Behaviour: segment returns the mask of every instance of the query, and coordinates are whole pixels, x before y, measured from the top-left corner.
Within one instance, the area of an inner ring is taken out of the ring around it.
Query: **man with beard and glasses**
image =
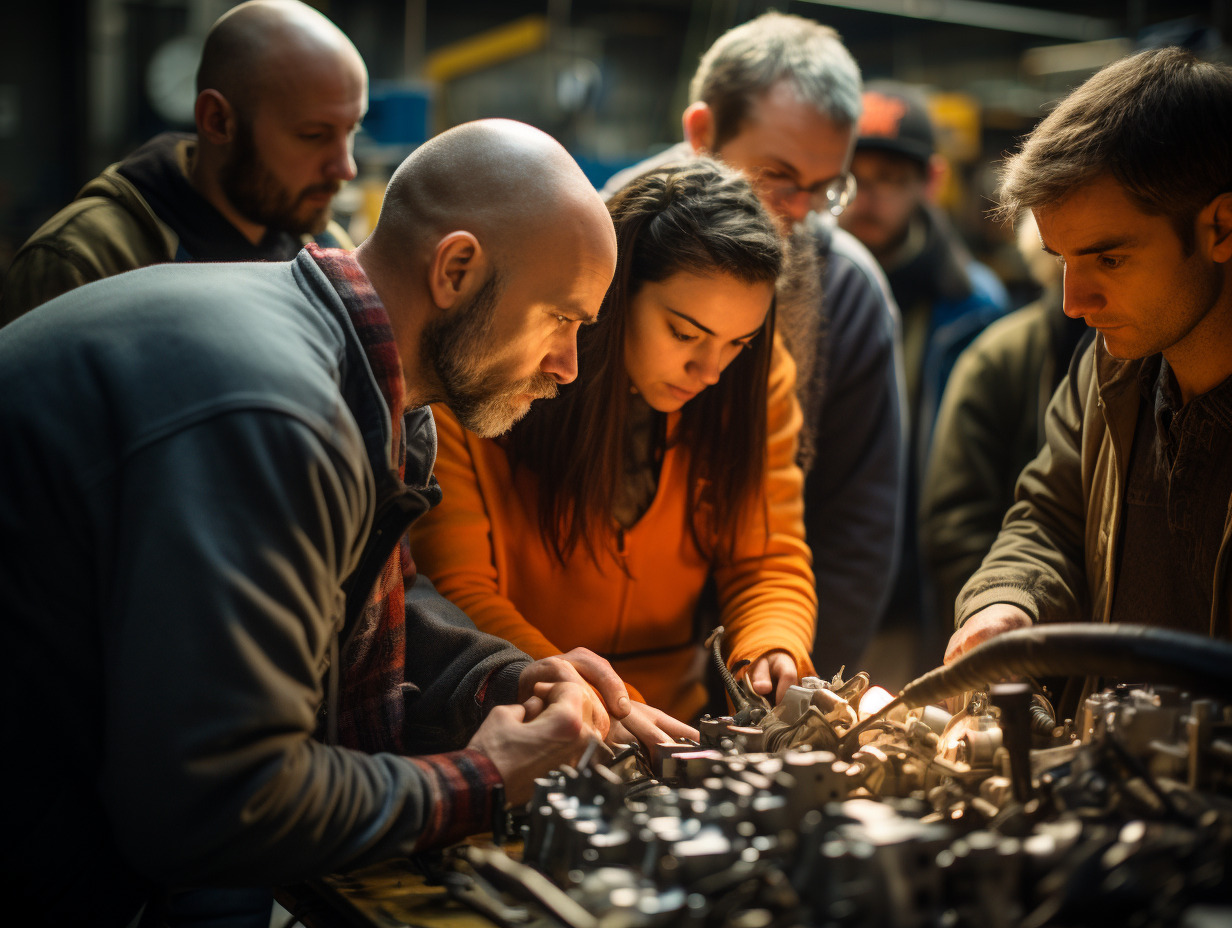
[[[904,407],[897,310],[881,271],[862,244],[833,223],[852,195],[848,166],[861,105],[861,77],[857,65],[833,29],[805,18],[771,12],[727,31],[702,57],[690,87],[691,103],[682,116],[685,141],[611,179],[603,191],[609,196],[644,169],[700,153],[711,154],[746,173],[788,238],[788,259],[776,293],[777,326],[797,366],[797,392],[804,417],[797,458],[805,473],[805,521],[819,605],[812,663],[823,676],[857,663],[877,628],[894,575],[900,525],[905,443]]]
[[[310,240],[326,247],[352,247],[349,237],[331,218],[331,201],[343,183],[356,177],[352,141],[367,108],[367,76],[364,62],[348,38],[324,16],[297,0],[250,0],[223,14],[207,35],[197,76],[196,134],[162,133],[85,185],[75,200],[38,229],[15,256],[0,292],[0,325],[74,287],[135,268],[164,262],[289,260]]]
[[[605,660],[580,649],[539,662],[477,629],[420,577],[400,537],[441,496],[433,472],[437,435],[428,403],[447,401],[467,427],[490,436],[506,430],[539,397],[576,378],[578,328],[596,318],[615,269],[617,243],[607,209],[574,161],[550,136],[517,122],[491,120],[459,126],[422,145],[393,175],[373,234],[354,253],[310,244],[289,262],[160,265],[87,284],[38,307],[0,330],[0,533],[14,542],[0,565],[0,620],[19,661],[4,683],[22,763],[8,766],[3,820],[10,906],[33,924],[128,925],[144,903],[143,924],[269,924],[270,888],[449,843],[490,828],[502,801],[525,802],[536,777],[569,762],[631,710],[628,691]]]

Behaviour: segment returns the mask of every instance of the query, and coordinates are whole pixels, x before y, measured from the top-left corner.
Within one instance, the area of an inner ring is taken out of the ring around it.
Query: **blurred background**
[[[812,18],[837,28],[868,79],[891,78],[923,85],[940,132],[940,148],[952,166],[940,200],[975,253],[1001,275],[1019,304],[1031,295],[1008,229],[993,226],[985,217],[999,159],[1062,95],[1105,63],[1142,47],[1185,44],[1209,58],[1228,59],[1229,2],[1031,0],[1030,5],[972,0],[849,0],[845,2],[724,0],[322,0],[312,3],[348,33],[367,62],[372,83],[370,114],[355,149],[361,176],[340,195],[335,208],[358,242],[367,233],[391,168],[427,136],[476,117],[505,116],[527,121],[558,137],[598,185],[616,170],[681,139],[679,116],[687,101],[687,84],[700,55],[721,32],[771,8]],[[196,64],[205,30],[233,3],[222,0],[47,0],[8,4],[0,19],[0,275],[21,243],[100,170],[164,128],[191,129]]]

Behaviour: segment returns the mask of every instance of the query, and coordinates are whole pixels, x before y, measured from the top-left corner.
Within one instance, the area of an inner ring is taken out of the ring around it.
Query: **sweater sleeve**
[[[747,509],[732,560],[714,571],[723,623],[726,629],[730,663],[757,658],[773,650],[784,650],[795,660],[800,676],[814,673],[809,656],[815,625],[817,602],[809,550],[804,538],[803,475],[795,461],[802,416],[795,392],[795,365],[776,337],[773,366],[768,387],[767,455],[764,489]]]
[[[561,654],[561,650],[527,619],[501,590],[500,579],[493,548],[490,514],[480,484],[473,447],[488,441],[465,431],[447,407],[433,406],[438,432],[438,450],[434,472],[443,492],[443,501],[419,519],[410,530],[412,553],[418,569],[481,630],[509,642],[535,660]],[[629,686],[630,696],[640,701],[643,697]]]
[[[413,688],[413,697],[407,701],[404,723],[406,742],[417,754],[429,751],[453,751],[466,744],[493,706],[518,702],[519,676],[529,662],[526,655],[503,640],[481,632],[457,606],[435,590],[427,577],[421,574],[405,590],[405,611],[407,652],[404,687]]]

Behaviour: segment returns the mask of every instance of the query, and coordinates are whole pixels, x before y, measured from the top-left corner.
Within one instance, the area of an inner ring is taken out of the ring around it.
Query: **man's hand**
[[[698,731],[660,710],[630,699],[626,686],[608,661],[588,649],[579,647],[560,655],[536,661],[523,670],[519,683],[519,699],[528,699],[536,685],[546,682],[583,682],[589,685],[596,730],[611,744],[624,744],[639,741],[648,749],[655,743],[675,740],[680,737],[699,740]]]
[[[755,692],[765,697],[773,704],[777,704],[783,697],[788,687],[799,682],[795,661],[786,651],[776,650],[767,653],[753,661],[746,671],[749,682]]]
[[[995,603],[975,613],[951,637],[944,656],[944,663],[949,664],[976,646],[997,635],[1020,628],[1030,627],[1033,623],[1029,615],[1019,607],[1008,603]]]
[[[549,657],[533,662],[524,669],[519,679],[519,699],[525,703],[533,694],[537,684],[564,682],[588,684],[589,696],[595,727],[604,738],[610,730],[610,719],[623,719],[630,713],[632,705],[625,685],[608,661],[588,649],[576,648],[561,655]]]
[[[506,799],[512,805],[522,805],[532,797],[534,780],[562,764],[576,762],[592,739],[599,736],[593,725],[592,707],[597,702],[590,687],[583,682],[539,683],[524,704],[494,707],[469,742],[468,747],[485,754],[495,765],[503,781]]]
[[[682,737],[696,741],[700,740],[698,731],[660,710],[642,703],[634,702],[632,710],[623,720],[613,722],[606,740],[612,744],[632,743],[639,740],[649,752],[652,745],[663,742],[672,742]]]

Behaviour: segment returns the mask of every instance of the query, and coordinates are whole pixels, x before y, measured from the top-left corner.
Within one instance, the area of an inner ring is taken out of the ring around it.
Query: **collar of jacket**
[[[1124,528],[1122,509],[1130,455],[1142,396],[1138,382],[1144,359],[1126,360],[1116,359],[1109,354],[1102,337],[1097,334],[1093,345],[1096,401],[1104,427],[1108,449],[1107,457],[1092,452],[1091,490],[1102,494],[1094,526],[1102,543],[1097,549],[1098,556],[1086,564],[1092,599],[1092,619],[1109,623],[1116,581],[1116,556]]]
[[[1144,360],[1122,360],[1114,358],[1108,353],[1102,337],[1097,336],[1094,351],[1098,405],[1112,440],[1118,485],[1127,472],[1128,461],[1141,395],[1138,385],[1138,377]]]
[[[343,583],[346,600],[344,625],[340,632],[343,653],[382,570],[409,525],[441,500],[441,489],[432,473],[437,445],[435,424],[428,406],[409,409],[403,416],[399,448],[393,448],[393,422],[390,410],[344,300],[322,268],[307,250],[301,251],[294,263],[298,275],[315,293],[344,333],[340,390],[361,431],[375,482],[376,500],[372,524],[355,570]],[[327,717],[330,735],[337,718],[336,674],[331,673]],[[395,462],[405,458],[404,478],[399,477]]]

